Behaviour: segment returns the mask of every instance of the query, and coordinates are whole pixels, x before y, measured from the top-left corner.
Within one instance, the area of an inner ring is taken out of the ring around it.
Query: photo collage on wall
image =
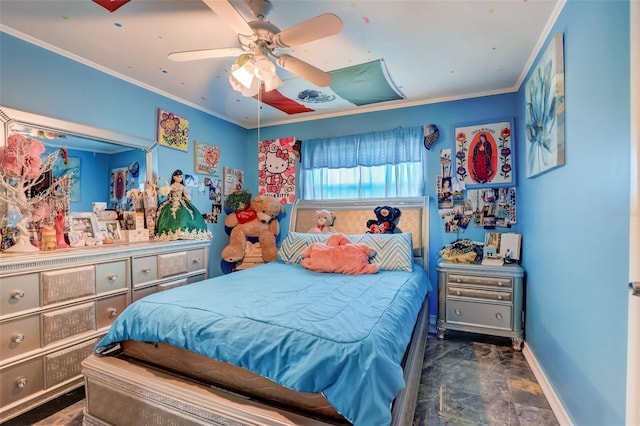
[[[516,186],[478,188],[468,189],[465,182],[458,180],[452,174],[452,162],[451,149],[440,149],[440,172],[435,183],[438,201],[439,214],[443,221],[445,232],[452,233],[464,232],[470,226],[481,227],[485,229],[508,228],[517,221],[516,208]]]

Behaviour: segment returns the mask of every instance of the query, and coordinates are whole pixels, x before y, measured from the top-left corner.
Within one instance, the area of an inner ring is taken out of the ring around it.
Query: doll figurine
[[[62,209],[58,209],[57,212],[54,223],[55,232],[56,236],[56,248],[68,248],[69,244],[65,242],[64,233],[65,222],[64,213]]]
[[[182,183],[183,179],[183,175],[182,171],[178,169],[172,175],[169,193],[166,200],[158,207],[158,214],[156,222],[156,234],[160,240],[199,239],[211,239],[211,233],[208,229],[202,215],[192,203],[184,185]]]

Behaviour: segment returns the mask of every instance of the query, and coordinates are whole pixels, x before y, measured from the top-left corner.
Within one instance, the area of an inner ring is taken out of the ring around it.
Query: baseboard
[[[561,402],[547,378],[529,347],[525,342],[522,352],[539,384],[553,411],[558,421],[561,426],[574,426],[574,425]]]

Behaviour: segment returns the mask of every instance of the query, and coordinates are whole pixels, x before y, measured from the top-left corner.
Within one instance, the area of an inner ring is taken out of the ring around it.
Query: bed
[[[411,425],[426,342],[430,285],[427,277],[427,201],[420,197],[394,200],[298,201],[291,210],[289,232],[280,244],[278,261],[149,296],[131,304],[116,320],[105,337],[96,347],[96,353],[82,362],[87,396],[84,423],[88,425],[126,424],[317,425]],[[377,251],[371,262],[380,264],[377,274],[351,275],[321,273],[307,270],[299,264],[302,249],[327,237],[305,233],[314,226],[315,211],[323,207],[337,213],[334,227],[355,242],[370,245]],[[366,221],[373,218],[373,208],[388,203],[402,210],[398,228],[403,233],[390,235],[364,234]]]

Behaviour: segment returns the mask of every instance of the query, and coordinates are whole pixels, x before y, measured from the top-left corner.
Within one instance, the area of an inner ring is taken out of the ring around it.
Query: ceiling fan
[[[337,34],[342,30],[342,20],[333,13],[324,13],[282,31],[276,26],[265,19],[272,10],[272,5],[269,0],[245,0],[257,19],[247,22],[228,0],[203,0],[205,4],[229,25],[238,35],[240,47],[233,47],[176,52],[169,54],[169,59],[175,61],[186,61],[226,57],[240,57],[232,68],[232,75],[246,87],[264,82],[266,91],[282,84],[275,72],[275,67],[269,57],[273,57],[280,67],[320,87],[330,86],[332,79],[331,75],[308,63],[285,53],[279,53],[279,49],[285,49]],[[248,69],[242,69],[249,78],[245,82],[241,72],[235,72],[243,67]],[[251,67],[245,67],[248,62]],[[277,81],[273,82],[274,76]]]

